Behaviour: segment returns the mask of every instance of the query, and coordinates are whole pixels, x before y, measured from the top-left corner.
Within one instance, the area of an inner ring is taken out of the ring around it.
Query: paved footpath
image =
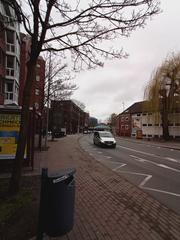
[[[49,172],[60,170],[69,167],[76,167],[76,172],[75,176],[76,186],[75,213],[74,226],[72,231],[63,237],[54,238],[44,237],[44,239],[59,240],[172,240],[180,240],[180,216],[173,212],[146,193],[126,180],[117,173],[112,171],[98,162],[81,149],[78,142],[78,135],[71,135],[54,142],[47,142],[50,147],[48,151],[36,154],[36,168],[41,167],[48,167]]]

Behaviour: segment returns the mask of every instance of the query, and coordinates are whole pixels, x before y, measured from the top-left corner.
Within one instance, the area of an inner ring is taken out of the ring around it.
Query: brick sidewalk
[[[49,142],[50,147],[48,151],[39,153],[36,154],[36,159],[39,160],[40,167],[48,167],[49,172],[63,169],[67,167],[75,167],[77,171],[75,175],[76,185],[75,217],[75,221],[73,230],[65,236],[56,238],[50,238],[46,237],[43,239],[62,240],[147,240],[180,240],[180,216],[179,216],[157,201],[137,187],[130,183],[122,177],[101,164],[92,158],[79,147],[78,140],[78,136],[76,135],[62,138],[55,142]],[[37,167],[38,169],[38,161],[36,161]]]

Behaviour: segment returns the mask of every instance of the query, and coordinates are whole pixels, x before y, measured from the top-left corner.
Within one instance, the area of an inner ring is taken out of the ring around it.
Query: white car
[[[116,141],[114,137],[111,132],[107,131],[96,131],[94,132],[93,143],[96,145],[107,147],[110,147],[115,148],[116,146]]]

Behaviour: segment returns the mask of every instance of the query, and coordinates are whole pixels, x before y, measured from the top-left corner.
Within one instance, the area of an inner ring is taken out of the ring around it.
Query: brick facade
[[[35,108],[38,112],[42,113],[44,105],[44,95],[45,75],[45,62],[42,57],[39,57],[37,62],[36,69],[36,77],[33,81],[32,91],[31,96],[31,100],[30,107],[35,107]],[[21,34],[22,43],[21,46],[21,55],[20,60],[21,64],[20,73],[20,81],[19,100],[19,105],[21,106],[23,103],[23,94],[26,78],[27,71],[26,66],[26,65],[28,58],[28,52],[30,48],[30,38],[27,36],[23,34]]]
[[[66,128],[67,135],[68,134],[73,134],[79,132],[77,131],[82,132],[84,128],[85,127],[89,124],[88,123],[89,114],[80,109],[73,101],[69,100],[65,100],[61,101],[53,101],[51,102],[50,119],[50,127],[52,131],[53,126],[56,126],[60,128]]]

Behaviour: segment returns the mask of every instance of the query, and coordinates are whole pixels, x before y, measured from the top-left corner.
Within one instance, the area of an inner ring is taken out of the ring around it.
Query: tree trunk
[[[167,101],[167,97],[164,97],[162,103],[163,106],[161,107],[163,108],[161,114],[162,121],[163,137],[164,140],[169,140],[169,131],[168,116],[168,111],[169,113],[168,108]]]
[[[24,91],[23,96],[23,104],[21,112],[21,119],[19,135],[16,153],[12,174],[9,185],[9,193],[10,195],[14,195],[19,192],[22,172],[22,168],[24,157],[25,149],[27,142],[27,135],[29,127],[29,109],[31,97],[31,92],[33,81],[35,77],[35,73],[36,65],[37,58],[34,58],[32,61],[31,58],[27,64],[27,74]]]

